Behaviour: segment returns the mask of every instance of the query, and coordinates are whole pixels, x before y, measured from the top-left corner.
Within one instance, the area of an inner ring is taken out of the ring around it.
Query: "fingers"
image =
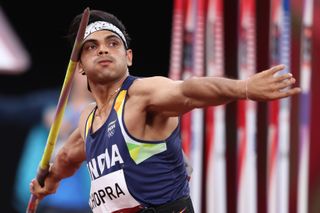
[[[36,189],[37,185],[39,185],[38,181],[35,179],[33,179],[30,184],[30,190],[31,192],[35,192],[35,187]]]
[[[275,98],[284,98],[298,94],[301,92],[301,88],[295,87],[296,88],[289,89],[285,91],[279,91],[278,96]]]
[[[281,64],[279,65],[277,65],[270,68],[262,72],[261,73],[262,76],[267,77],[272,77],[274,79],[279,77],[280,76],[276,77],[276,75],[277,73],[285,69],[286,67],[285,65]],[[289,76],[284,76],[284,78],[287,78],[291,76]]]
[[[284,98],[295,95],[301,92],[301,88],[297,87],[291,88],[291,86],[297,81],[292,76],[290,73],[288,73],[278,77],[278,81],[274,82],[273,91],[273,99],[279,99]]]
[[[40,200],[44,198],[43,197],[45,196],[44,190],[36,179],[33,179],[30,184],[30,192],[34,195]]]
[[[289,78],[291,79],[286,79],[280,82],[276,83],[276,89],[278,90],[282,90],[286,88],[291,86],[292,85],[296,82],[295,78]]]
[[[291,73],[285,73],[285,74],[278,76],[274,77],[275,81],[279,82],[277,81],[280,81],[289,80],[294,77],[293,76]]]
[[[38,190],[40,186],[40,185],[36,179],[33,179],[30,184],[30,192],[38,198],[39,198]]]
[[[284,65],[273,66],[269,71],[268,69],[269,73],[273,75],[272,77],[272,81],[270,81],[274,83],[274,89],[277,90],[282,90],[287,88],[288,87],[292,86],[296,81],[296,80],[291,73],[287,73],[277,76],[275,74],[280,71],[286,68],[285,67]]]
[[[301,89],[297,87],[292,87],[292,85],[296,83],[296,80],[291,73],[286,73],[278,75],[280,71],[284,70],[286,67],[285,65],[281,64],[259,73],[258,73],[252,77],[252,84],[249,89],[250,94],[250,98],[254,100],[273,100],[287,97],[292,96],[301,92]]]
[[[285,65],[282,64],[274,66],[268,70],[266,71],[268,71],[273,75],[280,71],[285,69],[287,67]]]

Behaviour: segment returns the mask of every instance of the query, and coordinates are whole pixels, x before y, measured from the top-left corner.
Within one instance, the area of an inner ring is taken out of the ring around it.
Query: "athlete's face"
[[[94,82],[101,83],[108,82],[116,79],[122,76],[127,73],[127,67],[132,65],[132,50],[126,50],[123,42],[118,35],[110,31],[105,30],[101,30],[93,33],[86,38],[83,44],[80,60],[80,66],[85,72],[89,79]]]

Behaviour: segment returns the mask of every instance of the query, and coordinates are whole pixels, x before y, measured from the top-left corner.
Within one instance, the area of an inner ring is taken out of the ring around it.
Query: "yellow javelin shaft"
[[[74,45],[72,51],[63,85],[57,106],[55,115],[54,120],[51,126],[46,145],[44,152],[41,159],[37,173],[37,179],[40,185],[44,186],[44,181],[48,173],[49,169],[49,164],[52,153],[54,149],[57,138],[58,137],[60,128],[71,88],[72,81],[76,66],[79,59],[80,49],[81,51],[81,46],[84,36],[86,27],[88,23],[90,14],[89,8],[86,8],[83,13],[79,27]],[[29,213],[35,213],[38,205],[39,201],[36,196],[32,194],[30,197],[26,212]]]
[[[65,110],[68,100],[69,93],[71,88],[71,85],[77,62],[70,60],[68,66],[62,89],[63,92],[60,95],[59,101],[56,110],[55,116],[47,139],[47,143],[41,160],[39,165],[40,169],[47,169],[49,166],[50,159],[55,146],[56,141],[59,134],[59,132],[63,118]]]

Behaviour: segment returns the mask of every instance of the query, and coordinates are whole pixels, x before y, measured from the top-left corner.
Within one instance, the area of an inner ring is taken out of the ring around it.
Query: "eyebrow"
[[[106,40],[113,38],[116,38],[122,41],[122,39],[116,35],[114,34],[112,34],[107,36],[103,39]],[[89,40],[85,40],[83,44],[82,45],[82,46],[89,42],[93,42],[96,43],[97,41],[97,39],[87,39]]]

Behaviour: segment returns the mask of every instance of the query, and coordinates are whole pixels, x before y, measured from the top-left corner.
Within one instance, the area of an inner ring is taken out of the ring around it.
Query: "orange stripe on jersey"
[[[118,111],[126,95],[127,91],[128,90],[122,90],[119,94],[114,105],[114,108],[117,113],[118,113]]]
[[[88,117],[85,128],[85,139],[87,137],[89,130],[91,126],[94,113],[95,110],[93,110]]]

